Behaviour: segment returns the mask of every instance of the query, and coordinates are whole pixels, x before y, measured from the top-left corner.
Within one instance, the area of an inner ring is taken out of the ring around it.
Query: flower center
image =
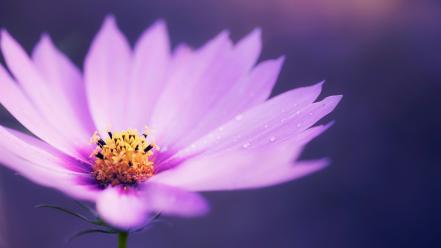
[[[106,187],[109,185],[115,186],[117,185],[132,186],[144,181],[154,175],[154,163],[153,150],[160,150],[154,143],[148,141],[148,130],[140,136],[137,130],[131,129],[118,132],[108,132],[108,136],[104,140],[96,131],[92,137],[92,142],[97,144],[95,151],[90,155],[95,158],[95,163],[92,167],[92,174],[101,187]]]

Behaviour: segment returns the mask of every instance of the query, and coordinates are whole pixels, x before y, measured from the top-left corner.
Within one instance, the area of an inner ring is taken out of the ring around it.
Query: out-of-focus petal
[[[61,152],[52,146],[36,138],[22,132],[4,127],[0,125],[0,137],[2,137],[0,144],[9,149],[14,151],[13,153],[17,154],[26,153],[25,156],[29,158],[29,160],[34,161],[40,160],[41,156],[43,156],[53,161],[52,165],[56,167],[52,168],[50,167],[48,168],[56,170],[61,168],[70,171],[88,173],[90,169],[91,164],[78,161]]]
[[[222,33],[199,50],[188,60],[183,62],[180,66],[180,70],[175,71],[169,80],[165,89],[159,100],[152,117],[152,124],[153,129],[157,130],[156,136],[159,143],[171,150],[177,150],[179,144],[189,142],[187,136],[190,135],[191,139],[197,138],[200,134],[191,135],[191,132],[199,129],[199,124],[224,98],[241,79],[247,76],[255,62],[260,52],[260,31],[255,31],[248,36],[235,47],[233,47],[226,33]],[[203,128],[208,130],[212,128],[212,123],[206,122],[208,126]]]
[[[131,189],[125,190],[119,187],[109,187],[102,192],[96,202],[96,208],[101,218],[102,218],[109,224],[122,230],[126,230],[144,225],[149,213],[147,206],[148,206],[148,202],[144,202],[140,192]]]
[[[0,86],[2,90],[0,90],[0,101],[3,106],[22,124],[29,130],[36,135],[61,151],[65,152],[65,153],[79,158],[83,157],[80,151],[68,141],[67,137],[60,135],[54,127],[42,116],[38,110],[21,89],[10,77],[4,68],[0,64]]]
[[[85,94],[85,86],[80,72],[70,60],[55,47],[48,35],[43,35],[33,52],[32,57],[36,67],[40,72],[45,81],[48,85],[50,90],[52,90],[53,97],[57,99],[57,103],[64,111],[67,116],[66,122],[76,126],[74,130],[69,130],[73,138],[78,138],[80,142],[87,143],[91,135],[96,129],[90,115]]]
[[[95,199],[97,191],[92,186],[81,182],[90,176],[89,173],[85,173],[85,165],[81,164],[77,159],[70,158],[44,143],[25,134],[5,128],[0,126],[0,135],[2,138],[0,144],[0,162],[9,168],[15,171],[33,181],[44,186],[55,188],[77,198],[91,200]]]
[[[1,48],[9,69],[13,73],[20,87],[16,87],[19,91],[23,90],[25,98],[29,98],[29,102],[35,109],[50,128],[53,133],[59,137],[53,138],[50,141],[59,140],[58,144],[62,146],[60,149],[64,149],[69,155],[79,156],[77,149],[82,146],[90,134],[84,131],[80,120],[66,111],[65,96],[60,94],[53,86],[44,79],[24,50],[20,46],[6,31],[2,31],[1,36]],[[2,83],[10,83],[7,73],[2,69]],[[26,127],[32,131],[29,123]],[[13,103],[2,103],[5,105],[10,105]],[[17,111],[11,112],[15,116]],[[5,101],[9,98],[4,97]],[[11,88],[16,86],[7,86]],[[46,134],[44,138],[48,138]],[[35,134],[40,136],[40,133]]]
[[[103,132],[109,128],[117,130],[122,130],[127,128],[124,117],[126,116],[128,87],[129,83],[128,79],[131,62],[131,52],[128,42],[117,26],[113,17],[107,17],[101,29],[98,33],[93,42],[85,60],[84,77],[86,87],[86,91],[90,109],[93,119],[99,131]]]
[[[149,117],[165,85],[167,73],[169,69],[170,57],[170,48],[166,25],[163,21],[158,21],[142,34],[135,47],[133,62],[130,73],[130,83],[127,101],[128,103],[126,114],[126,125],[131,128],[136,128],[142,130],[148,122]]]
[[[154,183],[147,183],[144,188],[143,191],[144,196],[149,206],[150,211],[159,212],[169,215],[184,217],[192,217],[199,216],[203,215],[207,213],[209,209],[207,202],[197,193],[186,191],[182,189],[160,184]]]
[[[135,228],[146,224],[147,217],[153,213],[159,212],[164,214],[185,217],[192,217],[201,215],[208,212],[208,206],[205,200],[199,194],[182,190],[174,187],[151,183],[147,183],[136,189],[125,189],[118,187],[109,187],[102,193],[97,202],[97,209],[101,217],[108,223],[118,228],[125,229]]]

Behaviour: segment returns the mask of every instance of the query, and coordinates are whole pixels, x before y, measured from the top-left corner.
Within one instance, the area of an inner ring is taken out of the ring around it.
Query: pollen
[[[96,131],[90,140],[98,146],[90,156],[95,158],[95,162],[92,168],[92,174],[98,184],[102,187],[121,185],[126,186],[133,186],[148,179],[154,175],[154,151],[160,150],[158,146],[148,139],[149,131],[146,127],[146,130],[141,136],[136,129],[130,129],[119,132],[107,132],[106,138],[102,138]]]

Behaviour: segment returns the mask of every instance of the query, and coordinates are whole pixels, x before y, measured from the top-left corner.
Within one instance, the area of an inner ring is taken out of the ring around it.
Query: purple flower
[[[258,188],[274,185],[289,181],[321,169],[327,164],[327,160],[296,161],[304,145],[327,129],[331,124],[314,126],[317,121],[332,111],[342,96],[331,96],[315,103],[321,91],[322,83],[289,91],[268,100],[283,62],[284,57],[255,64],[261,50],[260,31],[256,29],[235,45],[224,31],[199,49],[193,49],[182,43],[171,52],[165,24],[159,21],[142,34],[133,49],[118,29],[113,18],[109,16],[95,38],[85,60],[83,75],[68,58],[55,48],[48,35],[43,35],[30,57],[6,31],[1,32],[1,48],[9,71],[0,65],[0,102],[25,127],[38,138],[0,126],[0,162],[38,184],[55,188],[75,198],[95,202],[98,213],[109,224],[122,229],[129,229],[143,225],[151,214],[159,211],[165,214],[188,217],[202,215],[208,211],[208,206],[204,199],[196,192]]]

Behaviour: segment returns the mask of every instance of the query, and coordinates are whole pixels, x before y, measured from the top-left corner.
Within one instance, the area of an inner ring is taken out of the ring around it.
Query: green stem
[[[125,248],[127,247],[128,233],[126,232],[120,232],[118,235],[118,248]]]

